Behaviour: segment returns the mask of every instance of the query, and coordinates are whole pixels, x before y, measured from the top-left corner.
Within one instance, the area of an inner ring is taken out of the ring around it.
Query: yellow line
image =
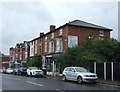
[[[119,85],[115,85],[102,83],[98,83],[96,84],[102,85],[114,87],[120,87]]]

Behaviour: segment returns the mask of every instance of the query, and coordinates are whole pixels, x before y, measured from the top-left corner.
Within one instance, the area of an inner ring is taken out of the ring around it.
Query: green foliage
[[[42,67],[42,63],[41,58],[40,56],[34,56],[28,60],[26,65],[24,66],[29,67],[37,67],[41,68]]]
[[[76,47],[70,48],[64,53],[62,53],[58,59],[58,60],[61,64],[62,68],[64,68],[68,66],[79,66],[88,67],[86,66],[90,63],[89,62],[93,61],[91,62],[118,62],[116,61],[120,62],[120,42],[115,41],[117,40],[111,39],[110,41],[107,37],[103,40],[98,39],[97,41],[93,43],[92,39],[90,39],[90,42],[88,38],[86,41],[87,42]]]
[[[114,49],[113,47],[114,51],[114,56],[112,57],[115,57],[111,60],[114,62],[120,62],[120,42],[118,42],[114,44]]]
[[[107,62],[115,62],[120,61],[120,57],[119,59],[120,53],[120,46],[119,42],[116,41],[118,40],[113,39],[109,40],[106,38],[103,40],[97,40],[95,44],[95,49],[96,53],[100,54],[101,55],[105,56]]]

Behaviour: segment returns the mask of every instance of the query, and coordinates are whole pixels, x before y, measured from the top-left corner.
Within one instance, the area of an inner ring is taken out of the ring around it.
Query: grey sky
[[[2,39],[2,52],[6,54],[10,53],[9,52],[9,48],[13,46],[15,46],[15,44],[20,42],[32,40],[33,38],[38,37],[40,32],[45,32],[45,33],[49,31],[49,27],[51,24],[55,24],[57,28],[58,27],[66,23],[67,22],[72,21],[76,19],[82,20],[96,24],[113,29],[113,32],[111,32],[111,37],[118,39],[118,3],[116,2],[80,2],[72,1],[70,2],[66,1],[58,2],[58,0],[51,2],[48,0],[47,1],[35,2],[18,2],[0,3],[0,23],[1,25],[0,32],[2,32],[2,37],[0,36]]]

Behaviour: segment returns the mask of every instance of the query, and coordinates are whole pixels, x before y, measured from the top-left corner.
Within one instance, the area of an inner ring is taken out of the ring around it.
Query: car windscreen
[[[14,69],[10,69],[8,70],[12,70]]]
[[[74,69],[78,72],[88,72],[85,68],[79,67],[78,67]]]
[[[38,70],[38,68],[36,67],[29,67],[29,69],[34,70]]]

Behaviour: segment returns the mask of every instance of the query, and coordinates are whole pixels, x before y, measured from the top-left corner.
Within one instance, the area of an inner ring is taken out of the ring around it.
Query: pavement
[[[118,81],[106,80],[99,79],[98,82],[101,83],[106,84],[119,86],[120,88],[120,81]]]
[[[116,81],[108,80],[98,79],[98,83],[100,83],[110,85],[116,86],[120,87],[120,81]],[[46,75],[45,77],[51,78],[54,79],[62,79],[62,77],[60,76],[52,76]]]

